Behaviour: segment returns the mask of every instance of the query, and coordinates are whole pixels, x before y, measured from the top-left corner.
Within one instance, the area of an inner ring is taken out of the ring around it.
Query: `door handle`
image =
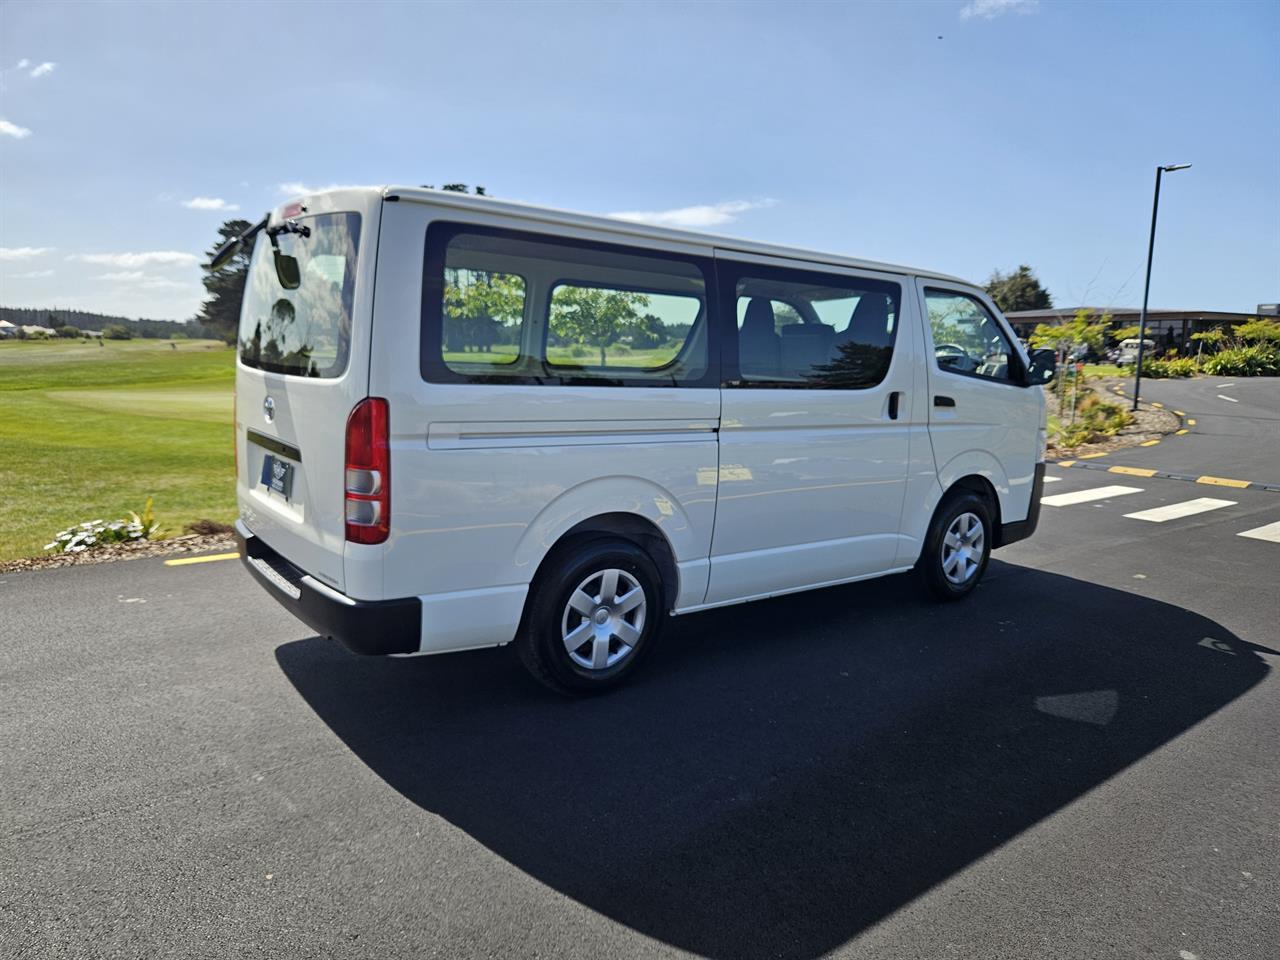
[[[956,405],[955,401],[952,397],[940,395],[935,395],[933,402],[935,407],[950,407],[954,408]]]
[[[888,407],[888,415],[891,420],[898,420],[899,408],[899,399],[901,395],[901,391],[893,391],[889,394]]]

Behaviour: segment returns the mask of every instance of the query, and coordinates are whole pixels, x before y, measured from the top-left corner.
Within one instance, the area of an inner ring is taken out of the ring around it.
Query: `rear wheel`
[[[632,542],[620,539],[596,539],[569,545],[552,556],[532,586],[524,624],[516,645],[523,663],[538,680],[563,694],[582,695],[605,691],[619,684],[629,675],[656,638],[662,615],[660,576],[650,557]]]
[[[918,569],[927,589],[935,599],[946,601],[960,599],[973,590],[985,572],[993,540],[992,511],[987,499],[967,490],[950,493],[936,512],[927,534]]]

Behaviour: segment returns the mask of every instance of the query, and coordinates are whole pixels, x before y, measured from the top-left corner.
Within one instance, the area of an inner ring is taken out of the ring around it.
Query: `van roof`
[[[737,238],[655,226],[622,219],[562,210],[514,201],[408,186],[391,185],[375,189],[384,197],[501,214],[537,222],[564,224],[614,233],[622,237],[702,244],[733,252],[796,259],[833,265],[907,275],[914,275],[975,287],[973,283],[947,274],[831,253],[765,243]]]

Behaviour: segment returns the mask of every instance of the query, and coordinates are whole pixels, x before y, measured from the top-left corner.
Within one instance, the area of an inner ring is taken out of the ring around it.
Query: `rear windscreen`
[[[273,372],[321,378],[339,377],[346,368],[349,350],[355,272],[360,230],[360,216],[352,212],[299,218],[298,227],[309,229],[309,236],[294,232],[280,233],[274,238],[282,256],[296,258],[299,280],[296,289],[283,287],[278,276],[271,237],[258,235],[244,293],[238,339],[240,359],[245,365]]]

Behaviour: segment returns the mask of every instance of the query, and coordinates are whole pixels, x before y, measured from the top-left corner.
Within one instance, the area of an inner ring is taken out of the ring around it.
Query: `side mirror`
[[[1046,384],[1054,377],[1056,370],[1056,352],[1052,349],[1037,349],[1030,352],[1025,385],[1030,386],[1040,386]]]
[[[273,251],[275,268],[278,280],[282,288],[290,290],[297,289],[300,285],[300,268],[297,258],[284,254],[277,248]]]

